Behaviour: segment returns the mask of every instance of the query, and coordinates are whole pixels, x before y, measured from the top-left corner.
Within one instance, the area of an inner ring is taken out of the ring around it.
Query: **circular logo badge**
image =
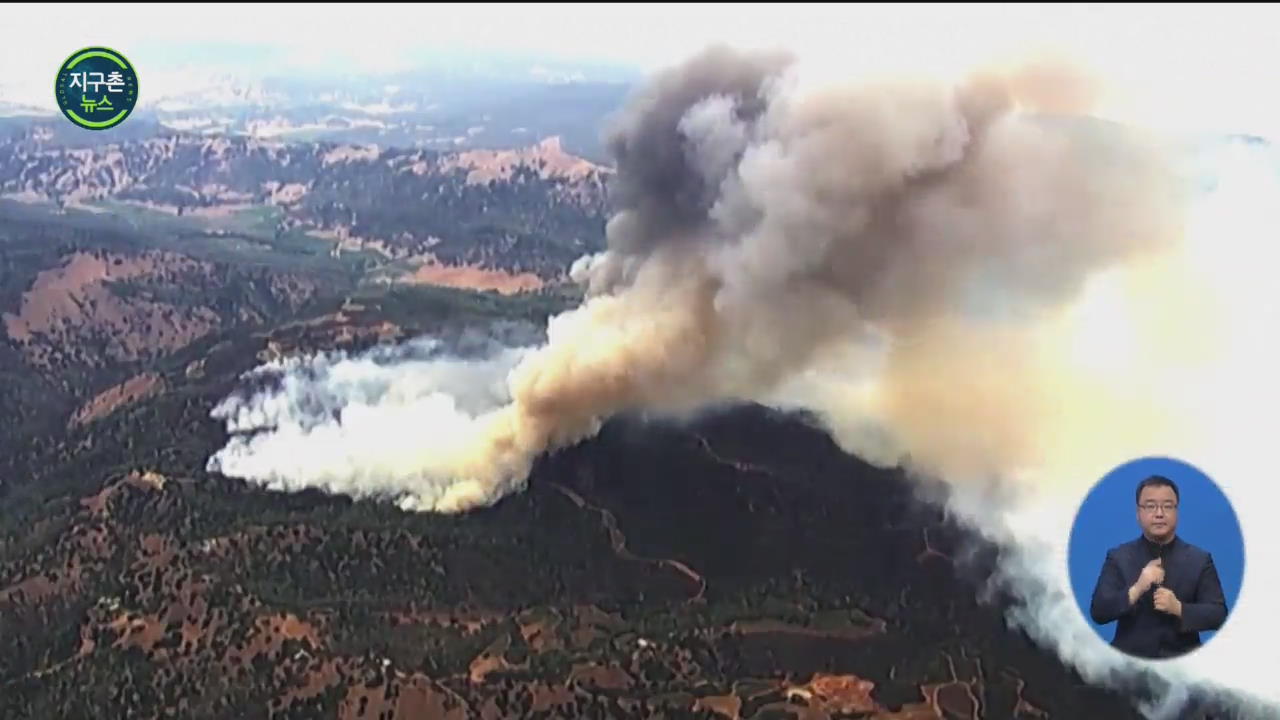
[[[89,47],[72,54],[59,68],[55,84],[55,98],[64,116],[80,127],[92,130],[104,130],[117,126],[129,116],[136,104],[138,95],[138,78],[133,66],[119,53],[106,47]]]

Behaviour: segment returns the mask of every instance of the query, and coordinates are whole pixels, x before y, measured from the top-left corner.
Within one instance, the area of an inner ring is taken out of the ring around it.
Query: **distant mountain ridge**
[[[371,249],[393,260],[417,259],[554,278],[563,276],[573,259],[602,247],[608,170],[565,152],[555,136],[516,150],[478,150],[444,153],[429,150],[329,143],[287,143],[242,137],[165,136],[88,148],[69,148],[50,143],[50,131],[38,126],[20,139],[0,140],[0,198],[81,207],[106,200],[173,215],[227,215],[257,207],[269,209],[277,236],[300,228],[333,239],[344,249]]]
[[[159,132],[171,131],[299,141],[325,141],[440,150],[507,149],[525,146],[549,136],[560,136],[570,151],[601,163],[607,158],[598,136],[609,115],[622,105],[638,75],[621,69],[573,65],[536,58],[480,59],[438,58],[413,71],[393,73],[288,74],[261,68],[222,70],[200,64],[166,66],[143,73],[143,96],[129,121],[110,133],[85,133],[62,121],[52,98],[0,83],[0,125],[54,119],[68,142],[101,142],[101,135],[128,136],[141,125]],[[165,53],[173,63],[181,53]]]

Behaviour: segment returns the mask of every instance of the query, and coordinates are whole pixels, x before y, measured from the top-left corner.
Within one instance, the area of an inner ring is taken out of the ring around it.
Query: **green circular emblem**
[[[90,130],[105,130],[119,125],[130,115],[136,104],[138,95],[138,78],[133,66],[119,53],[106,47],[88,47],[75,52],[60,66],[55,83],[55,98],[63,114],[74,124]]]

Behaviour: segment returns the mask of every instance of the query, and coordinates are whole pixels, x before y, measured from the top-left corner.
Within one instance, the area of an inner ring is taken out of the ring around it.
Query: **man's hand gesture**
[[[1161,558],[1156,558],[1148,563],[1141,572],[1138,582],[1140,593],[1144,592],[1154,585],[1159,585],[1163,583],[1164,579],[1164,572]]]
[[[1170,614],[1176,617],[1181,617],[1182,611],[1182,603],[1170,589],[1161,587],[1155,591],[1154,598],[1154,606],[1156,610]]]
[[[1164,572],[1161,558],[1157,558],[1148,562],[1141,572],[1139,577],[1128,590],[1128,601],[1130,606],[1134,605],[1141,596],[1152,586],[1163,583]]]

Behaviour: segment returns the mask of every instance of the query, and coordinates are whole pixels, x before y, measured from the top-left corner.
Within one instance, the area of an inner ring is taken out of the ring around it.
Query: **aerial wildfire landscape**
[[[1243,329],[1275,322],[1273,305],[1254,302],[1266,272],[1242,250],[1228,277],[1202,272],[1196,194],[1204,191],[1199,159],[1271,150],[1255,137],[1172,148],[1132,128],[1089,117],[1087,79],[1046,66],[987,68],[961,78],[818,79],[794,56],[714,47],[647,78],[592,123],[602,140],[554,135],[457,148],[141,126],[120,139],[66,135],[58,118],[0,118],[0,514],[0,718],[860,718],[882,720],[1268,718],[1267,671],[1224,651],[1188,665],[1144,666],[1108,649],[1078,613],[1057,558],[1071,521],[1023,522],[1044,507],[1074,500],[1131,449],[1173,444],[1249,466],[1261,451],[1195,444],[1223,421],[1278,399],[1263,375],[1278,357]],[[1128,361],[1100,367],[1087,340],[1104,294],[1135,319]],[[1188,414],[1202,382],[1230,375],[1256,391]],[[1176,371],[1147,373],[1153,357]]]

